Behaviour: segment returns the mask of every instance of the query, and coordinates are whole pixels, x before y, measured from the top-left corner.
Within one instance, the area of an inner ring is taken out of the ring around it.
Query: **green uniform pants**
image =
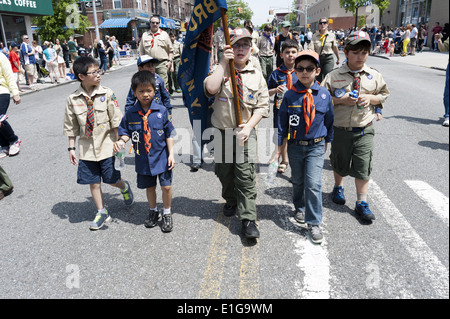
[[[171,71],[167,69],[167,65],[168,61],[166,60],[163,61],[155,64],[155,70],[158,75],[164,80],[164,84],[167,89],[168,87],[168,72]]]
[[[214,138],[215,144],[215,173],[218,177],[222,185],[222,196],[229,205],[237,205],[237,215],[240,220],[250,220],[254,221],[257,219],[256,202],[257,193],[256,182],[256,150],[257,146],[256,131],[252,132],[244,147],[236,146],[236,137],[223,131],[216,129]]]
[[[263,75],[267,83],[268,80],[273,71],[274,67],[274,57],[272,56],[261,56],[259,59]]]
[[[168,72],[168,89],[170,94],[173,94],[174,91],[179,91],[180,89],[177,78],[179,67],[181,59],[180,57],[176,58],[175,58],[173,62],[174,64],[174,72],[170,72],[170,69]]]
[[[319,59],[320,61],[321,72],[317,78],[317,81],[321,83],[327,74],[331,72],[334,68],[334,55],[332,54],[326,54],[324,55],[320,55]]]
[[[4,191],[5,192],[10,190],[13,186],[13,185],[7,174],[1,166],[0,167],[0,191]]]

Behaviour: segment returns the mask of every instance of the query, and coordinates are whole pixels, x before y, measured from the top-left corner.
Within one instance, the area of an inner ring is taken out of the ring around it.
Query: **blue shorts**
[[[121,173],[114,168],[114,157],[111,157],[104,160],[98,161],[90,161],[80,160],[78,166],[77,179],[77,183],[83,185],[100,183],[102,181],[107,184],[115,184],[121,181]]]
[[[160,174],[156,176],[144,175],[138,174],[137,177],[137,187],[140,189],[144,189],[154,187],[157,185],[157,177],[159,177],[160,186],[171,186],[172,184],[172,170],[171,170]]]

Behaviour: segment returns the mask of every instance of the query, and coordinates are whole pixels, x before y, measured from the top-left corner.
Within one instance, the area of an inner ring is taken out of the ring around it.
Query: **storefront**
[[[8,45],[13,42],[22,43],[22,35],[26,34],[31,37],[32,36],[31,19],[33,16],[42,15],[53,15],[52,0],[0,0],[0,38],[3,43],[7,43]]]
[[[406,25],[410,23],[413,24],[418,25],[426,23],[429,23],[431,8],[432,0],[401,0],[399,6],[399,15],[398,20],[400,23],[400,25]]]

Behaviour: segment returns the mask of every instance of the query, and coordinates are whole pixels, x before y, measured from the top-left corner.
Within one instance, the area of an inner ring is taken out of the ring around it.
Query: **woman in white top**
[[[58,69],[60,77],[60,78],[64,79],[65,77],[65,62],[63,52],[63,50],[60,44],[60,40],[58,39],[56,39],[54,48],[56,52],[57,56]]]
[[[46,49],[44,50],[43,55],[44,59],[46,62],[48,70],[50,74],[51,83],[55,83],[55,79],[58,84],[60,83],[60,79],[58,69],[58,55],[57,55],[55,50],[53,47],[53,43],[49,43]]]

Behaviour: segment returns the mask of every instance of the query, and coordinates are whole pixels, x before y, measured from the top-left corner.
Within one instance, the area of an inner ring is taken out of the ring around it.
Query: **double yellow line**
[[[202,282],[198,297],[200,299],[219,299],[220,295],[225,263],[227,255],[228,241],[230,232],[231,218],[223,216],[222,209],[218,213],[216,223],[212,237],[207,263]],[[238,298],[243,299],[256,299],[259,295],[259,245],[257,242],[254,246],[244,245],[241,252],[240,285]]]

